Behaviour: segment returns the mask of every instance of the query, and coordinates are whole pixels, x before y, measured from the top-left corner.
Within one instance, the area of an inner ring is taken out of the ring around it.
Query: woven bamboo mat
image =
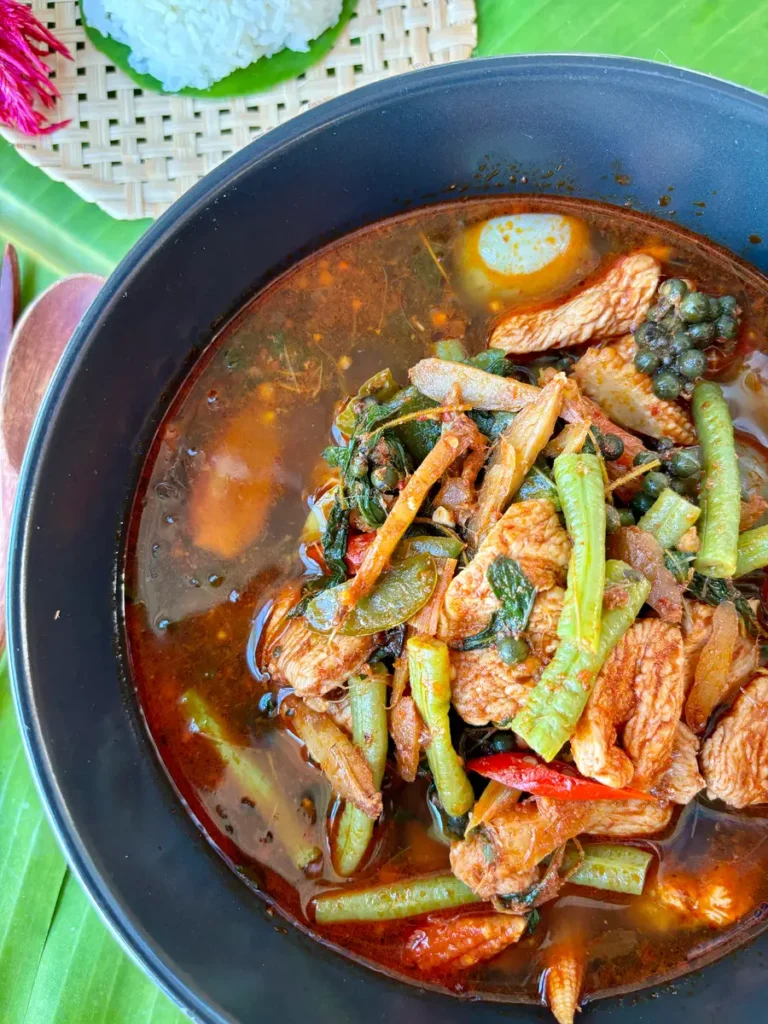
[[[4,128],[0,130],[27,160],[119,219],[154,218],[211,169],[254,138],[314,105],[363,85],[418,67],[468,58],[476,45],[475,0],[359,0],[357,11],[328,55],[303,75],[251,96],[215,100],[160,94],[143,90],[89,42],[81,25],[77,0],[28,0],[34,12],[72,51],[73,63],[55,55],[49,61],[61,97],[52,120],[72,119],[69,126],[50,136],[30,139]]]

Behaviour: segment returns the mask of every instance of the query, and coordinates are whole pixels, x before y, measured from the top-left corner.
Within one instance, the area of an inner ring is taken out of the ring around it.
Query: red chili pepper
[[[361,565],[369,546],[372,542],[376,535],[376,531],[367,533],[358,533],[350,536],[348,542],[345,557],[345,561],[351,573],[356,573],[359,569]]]
[[[615,789],[580,775],[568,765],[561,762],[544,763],[531,754],[517,753],[500,753],[475,759],[468,762],[465,767],[481,775],[523,792],[570,801],[634,799],[653,800],[652,794],[629,788]]]

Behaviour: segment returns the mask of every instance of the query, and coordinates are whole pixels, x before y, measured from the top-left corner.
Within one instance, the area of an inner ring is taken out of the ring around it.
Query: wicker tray
[[[4,128],[0,130],[28,161],[74,189],[82,198],[94,202],[118,219],[156,217],[186,190],[220,162],[259,135],[314,105],[363,85],[421,66],[468,58],[476,45],[475,0],[359,0],[357,11],[328,55],[304,74],[261,93],[231,99],[215,100],[160,94],[142,90],[88,41],[82,27],[77,0],[31,0],[32,11],[71,49],[73,63],[55,55],[49,61],[61,97],[53,119],[72,119],[69,126],[53,135],[30,139]]]

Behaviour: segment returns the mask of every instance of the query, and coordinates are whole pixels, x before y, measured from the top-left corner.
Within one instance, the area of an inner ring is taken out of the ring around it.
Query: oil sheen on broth
[[[665,274],[695,277],[702,290],[734,294],[744,310],[741,346],[721,374],[741,438],[768,487],[762,447],[768,435],[764,391],[768,368],[763,351],[766,294],[760,277],[699,238],[626,211],[583,202],[528,198],[462,202],[435,207],[370,227],[309,258],[256,297],[215,343],[182,390],[155,440],[135,504],[127,559],[125,615],[132,671],[152,738],[171,779],[216,848],[242,877],[282,911],[322,940],[401,975],[453,989],[514,999],[537,999],[543,945],[563,917],[577,921],[590,951],[583,995],[639,985],[679,969],[730,940],[734,928],[715,930],[697,923],[682,929],[644,897],[625,896],[565,885],[556,901],[543,905],[537,929],[493,960],[467,971],[427,979],[404,963],[401,944],[414,927],[411,921],[321,927],[313,923],[309,901],[331,883],[340,883],[328,856],[326,819],[334,812],[332,793],[321,772],[304,758],[300,744],[271,718],[253,646],[278,585],[298,575],[297,550],[311,495],[318,485],[335,404],[386,365],[402,385],[409,369],[443,337],[461,337],[471,353],[485,346],[494,306],[452,292],[443,272],[456,261],[456,240],[468,226],[510,212],[553,211],[579,217],[590,229],[595,262],[650,244],[663,255]],[[656,851],[659,877],[720,871],[741,881],[746,923],[768,897],[768,825],[761,810],[724,812],[701,797],[683,810],[661,836],[638,843]],[[306,875],[283,854],[272,828],[247,801],[208,740],[189,731],[178,701],[190,687],[200,691],[236,741],[253,748],[305,817],[305,829],[324,850],[322,868]],[[369,884],[448,868],[448,851],[427,811],[425,782],[407,786],[389,782],[384,788],[384,813],[363,878]],[[231,485],[227,522],[207,522],[200,489],[217,486],[210,459],[246,460],[251,482]]]

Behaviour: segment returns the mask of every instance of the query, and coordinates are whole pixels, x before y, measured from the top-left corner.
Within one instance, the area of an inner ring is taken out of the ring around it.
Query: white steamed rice
[[[102,33],[128,45],[132,51],[130,62],[137,72],[150,74],[159,80],[167,91],[177,91],[184,87],[206,88],[236,69],[245,67],[264,56],[271,56],[285,47],[298,51],[307,51],[310,42],[339,20],[343,0],[83,0],[86,20]]]

